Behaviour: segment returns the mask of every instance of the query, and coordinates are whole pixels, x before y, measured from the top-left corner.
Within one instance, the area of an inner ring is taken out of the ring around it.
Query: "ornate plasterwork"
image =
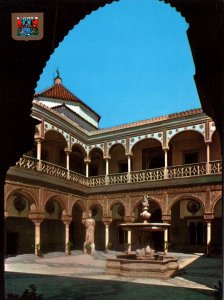
[[[212,120],[211,122],[209,122],[210,131],[211,139],[213,135],[216,130],[216,127],[214,122]]]
[[[86,152],[87,154],[88,150],[88,145],[83,142],[75,137],[73,136],[71,136],[71,147],[72,149],[73,145],[77,144],[81,146],[82,146],[82,147]]]
[[[69,134],[63,130],[56,126],[49,123],[45,121],[44,122],[44,133],[46,136],[46,132],[50,130],[53,130],[62,134],[65,139],[68,145],[69,141]]]
[[[109,152],[112,147],[113,146],[117,144],[121,144],[124,148],[126,151],[126,140],[124,137],[123,139],[119,139],[110,141],[107,142],[107,146],[108,154]]]
[[[198,124],[186,126],[181,127],[168,130],[167,131],[167,145],[171,139],[176,135],[181,132],[192,130],[197,132],[203,135],[203,136],[205,140],[205,123],[200,123],[202,124]]]
[[[102,150],[103,154],[104,154],[104,143],[102,142],[103,143],[92,144],[94,145],[89,145],[87,148],[87,155],[89,155],[89,153],[90,153],[92,149],[97,149],[97,148]]]
[[[134,145],[140,141],[147,139],[154,139],[158,140],[161,144],[162,146],[163,142],[163,133],[161,130],[160,132],[156,132],[155,134],[155,132],[146,134],[133,137],[132,136],[129,140],[130,146],[130,151]]]

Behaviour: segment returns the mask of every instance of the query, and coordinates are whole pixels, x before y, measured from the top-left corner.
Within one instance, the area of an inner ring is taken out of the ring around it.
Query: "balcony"
[[[205,162],[193,164],[172,166],[165,168],[152,169],[148,170],[133,171],[129,173],[121,173],[97,176],[87,177],[85,176],[66,169],[60,166],[44,161],[39,161],[33,157],[23,156],[16,164],[17,167],[33,170],[39,172],[79,184],[88,187],[96,187],[110,185],[117,185],[134,183],[151,182],[180,178],[190,178],[202,176],[217,175],[222,175],[222,161],[212,161],[208,164]]]

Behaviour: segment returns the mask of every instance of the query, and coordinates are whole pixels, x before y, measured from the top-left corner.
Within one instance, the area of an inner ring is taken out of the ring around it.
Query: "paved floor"
[[[181,272],[175,277],[165,281],[154,279],[135,279],[104,275],[106,258],[116,256],[116,252],[105,253],[96,251],[95,255],[82,254],[82,251],[73,251],[71,256],[66,256],[62,253],[51,253],[44,256],[44,258],[39,258],[32,255],[22,255],[6,259],[6,293],[20,294],[33,283],[37,286],[37,292],[43,296],[46,300],[52,299],[57,300],[102,300],[122,300],[126,299],[131,300],[139,299],[178,300],[214,300],[214,287],[221,278],[221,259],[212,257],[210,258],[197,254],[191,254],[171,253],[179,258]]]

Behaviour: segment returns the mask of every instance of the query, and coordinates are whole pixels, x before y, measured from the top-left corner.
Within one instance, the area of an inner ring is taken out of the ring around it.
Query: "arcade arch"
[[[86,156],[86,152],[82,146],[78,144],[74,144],[72,147],[72,151],[70,154],[70,170],[80,174],[85,175],[85,164],[84,160]]]
[[[40,242],[41,244],[41,248],[44,253],[48,252],[59,251],[64,251],[65,247],[65,227],[62,218],[63,207],[59,200],[55,197],[51,197],[46,203],[44,208],[45,214],[45,218],[41,224],[41,238]]]
[[[190,250],[194,251],[201,250],[205,250],[206,242],[206,224],[204,220],[204,206],[202,202],[194,197],[189,197],[187,196],[179,198],[172,202],[171,208],[171,218],[170,239],[171,247],[175,250],[189,251]]]
[[[5,249],[6,255],[16,255],[24,253],[34,253],[35,249],[34,244],[35,246],[35,226],[33,222],[29,219],[29,215],[31,208],[31,206],[34,202],[27,194],[16,191],[9,195],[7,201],[7,205],[6,209],[7,209],[8,216],[5,221],[5,233],[6,231],[5,240]]]
[[[121,144],[116,144],[112,146],[109,151],[109,154],[111,158],[109,162],[109,166],[110,174],[127,172],[128,170],[128,162],[127,157],[125,154],[125,147]]]
[[[85,214],[83,205],[79,202],[81,201],[77,201],[73,206],[72,211],[72,220],[69,227],[70,241],[72,242],[74,250],[83,250],[83,246],[85,241],[85,227],[83,223],[83,215]]]
[[[105,175],[105,171],[106,167],[105,165],[105,161],[103,158],[103,151],[99,148],[95,148],[91,150],[89,154],[90,161],[89,168],[89,176],[96,176]]]
[[[41,146],[41,159],[48,162],[58,165],[62,166],[62,167],[66,168],[66,154],[64,150],[67,146],[67,142],[62,134],[58,132],[53,130],[50,130],[46,132],[45,136],[45,140],[42,141]]]
[[[92,212],[92,217],[95,221],[94,241],[96,250],[104,250],[105,246],[105,226],[102,221],[103,214],[103,210],[101,205],[97,204],[95,204],[90,207],[91,214]]]
[[[154,139],[144,139],[134,145],[132,149],[133,156],[132,161],[133,159],[133,171],[151,169],[164,167],[164,151],[162,150],[162,146],[160,142],[158,140]]]
[[[187,130],[182,132],[178,133],[173,137],[172,138],[169,143],[168,158],[168,166],[182,165],[186,164],[190,164],[202,162],[206,162],[207,159],[206,154],[206,145],[204,141],[204,138],[202,134],[196,131]]]
[[[109,226],[109,234],[110,238],[109,242],[112,243],[112,249],[115,250],[123,250],[124,244],[127,243],[127,232],[122,230],[119,226],[119,224],[124,223],[125,209],[124,205],[122,203],[118,202],[114,202],[110,207],[110,214],[111,212],[112,221]]]

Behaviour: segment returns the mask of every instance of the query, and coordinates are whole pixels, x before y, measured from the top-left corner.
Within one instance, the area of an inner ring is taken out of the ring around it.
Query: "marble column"
[[[131,182],[131,155],[128,155],[128,170],[127,181],[130,182]]]
[[[210,220],[206,222],[207,224],[207,232],[206,247],[206,254],[209,255],[210,253],[211,236],[211,222]]]
[[[71,249],[72,243],[71,245],[70,238],[69,225],[70,225],[72,218],[72,216],[64,215],[62,216],[62,220],[65,226],[65,251],[66,255],[70,255]]]
[[[129,253],[131,250],[131,233],[130,229],[127,233],[127,241],[129,245],[128,250]]]
[[[168,164],[168,149],[164,149],[164,179],[167,179],[168,177],[168,168],[167,170]]]
[[[39,137],[37,140],[36,138],[37,146],[37,156],[38,164],[37,168],[40,172],[41,170],[41,150],[42,152],[41,147],[42,149],[41,145],[42,147],[42,141]]]
[[[70,177],[70,156],[71,150],[70,150],[66,148],[64,151],[65,151],[66,155],[66,163],[67,175],[67,179],[71,178]]]
[[[164,254],[166,255],[168,251],[168,229],[167,227],[164,231]]]
[[[210,174],[210,143],[208,143],[206,144],[206,148],[207,152],[206,150],[207,155],[206,168],[206,173],[209,174]]]

